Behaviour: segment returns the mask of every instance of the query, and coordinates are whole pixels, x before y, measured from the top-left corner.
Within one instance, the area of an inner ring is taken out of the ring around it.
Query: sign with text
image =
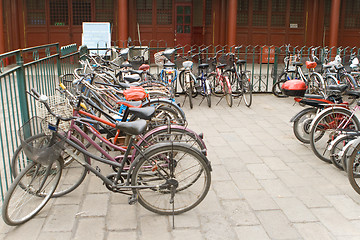
[[[86,45],[89,49],[96,48],[110,48],[111,46],[111,32],[110,23],[106,22],[83,22],[82,45]],[[103,55],[105,54],[106,50],[91,50],[90,53],[93,53]]]

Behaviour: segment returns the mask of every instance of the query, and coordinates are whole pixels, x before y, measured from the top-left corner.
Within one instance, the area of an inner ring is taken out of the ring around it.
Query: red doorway
[[[187,45],[185,44],[191,45],[192,33],[193,32],[192,25],[192,5],[191,1],[186,3],[176,3],[175,8],[175,17],[176,15],[175,24],[175,45]]]

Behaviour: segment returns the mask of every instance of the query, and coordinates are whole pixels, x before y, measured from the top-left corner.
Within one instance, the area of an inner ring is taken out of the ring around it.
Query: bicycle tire
[[[83,181],[86,177],[87,171],[84,167],[77,162],[67,153],[63,152],[60,158],[63,162],[62,176],[55,191],[52,196],[54,198],[62,196],[67,194],[71,192],[77,188]],[[15,151],[11,161],[11,172],[13,177],[16,178],[19,174],[28,164],[33,162],[27,160],[26,156],[23,152],[23,148],[21,144]],[[34,141],[44,140],[39,144],[48,143],[48,136],[42,133],[27,139],[27,143]],[[63,147],[66,151],[70,151],[71,145],[67,144]],[[89,163],[91,161],[83,155],[85,160]],[[36,146],[33,143],[32,146]]]
[[[309,77],[308,86],[306,92],[310,94],[315,94],[323,96],[326,96],[326,86],[324,80],[320,74],[316,72],[312,72]]]
[[[293,128],[293,132],[295,136],[299,141],[303,143],[308,144],[310,143],[310,128],[312,120],[313,120],[317,113],[317,109],[315,108],[307,108],[308,110],[302,112],[294,121]]]
[[[357,88],[358,87],[356,81],[352,75],[347,73],[344,73],[340,75],[340,80],[339,78],[340,83],[348,85],[350,90],[353,90]]]
[[[360,194],[360,173],[359,169],[360,165],[360,144],[358,144],[354,149],[348,160],[347,167],[347,173],[348,179],[353,189],[359,194]]]
[[[251,84],[249,76],[248,77],[247,73],[244,73],[242,76],[242,82],[241,80],[242,86],[242,93],[245,104],[248,107],[250,107],[252,103],[252,84]]]
[[[20,225],[28,221],[36,215],[47,203],[56,189],[61,177],[62,169],[62,162],[58,159],[44,169],[42,165],[33,162],[27,165],[19,174],[11,185],[5,197],[2,208],[2,216],[5,223],[12,226]],[[35,186],[35,184],[40,183],[41,184],[44,180],[44,188],[38,190]],[[49,178],[50,174],[53,176]]]
[[[217,79],[217,77],[216,73],[213,72],[208,75],[208,78],[211,83],[212,90],[211,91],[214,96],[218,97],[222,97],[224,95],[223,90],[220,83],[220,80]]]
[[[161,143],[155,145],[144,153],[146,157],[138,156],[135,161],[136,165],[132,175],[131,182],[132,186],[143,186],[150,185],[148,189],[134,188],[133,193],[137,195],[138,202],[145,208],[155,213],[164,215],[179,214],[189,211],[198,205],[205,197],[209,191],[211,180],[210,167],[206,161],[204,156],[198,151],[184,144],[178,143]],[[175,192],[174,203],[174,207],[170,202],[171,194],[168,188],[159,189],[155,186],[164,186],[163,184],[170,180],[179,184]],[[176,165],[171,169],[168,164],[169,158],[171,162],[176,161]],[[152,203],[152,197],[156,197]],[[177,157],[182,157],[179,159],[173,159]],[[162,177],[159,173],[165,174]],[[166,162],[163,165],[164,158]],[[168,178],[164,178],[166,174]],[[174,177],[170,178],[171,174]]]
[[[338,80],[336,79],[337,78],[331,75],[327,75],[325,79],[326,85],[328,86],[335,85],[339,85],[338,82]]]
[[[187,96],[189,99],[189,105],[191,109],[193,108],[193,104],[192,100],[193,96],[192,98],[193,92],[193,87],[192,82],[189,78],[189,86],[185,87],[187,88],[186,91]],[[189,77],[190,79],[190,74]]]
[[[179,128],[175,126],[168,126],[170,127],[160,129],[155,131],[151,135],[145,136],[144,137],[143,141],[140,142],[139,146],[143,149],[144,149],[157,143],[164,142],[178,142],[187,144],[192,147],[198,149],[199,151],[204,150],[206,150],[206,147],[203,141],[200,140],[198,136],[196,136],[194,132],[189,131],[187,128],[183,127]]]
[[[330,152],[330,159],[333,165],[339,169],[341,170],[345,170],[342,160],[343,159],[339,157],[339,152],[341,151],[348,141],[354,139],[354,137],[347,135],[341,135],[335,139],[333,140],[336,141],[332,143],[332,146]]]
[[[227,103],[229,107],[232,107],[233,101],[231,90],[231,87],[229,87],[230,83],[229,84],[229,80],[225,75],[223,83],[223,92]]]
[[[288,74],[285,72],[283,72],[278,78],[276,82],[273,86],[272,89],[272,93],[277,97],[282,98],[289,97],[283,92],[282,88],[282,86],[287,80],[288,82]]]
[[[232,96],[235,97],[239,97],[241,96],[243,92],[241,83],[241,79],[238,78],[237,73],[230,69],[224,72],[223,75],[228,77],[230,82],[232,92]]]
[[[352,115],[350,111],[344,108],[331,108],[326,111],[322,111],[313,121],[311,125],[310,136],[310,144],[313,151],[318,158],[326,162],[331,163],[330,156],[330,151],[327,149],[331,141],[336,135],[335,129],[339,126],[340,122],[346,119],[351,119],[347,125],[341,128],[346,128],[356,130],[360,130],[360,123],[357,117]],[[321,134],[322,136],[321,138],[317,137]]]

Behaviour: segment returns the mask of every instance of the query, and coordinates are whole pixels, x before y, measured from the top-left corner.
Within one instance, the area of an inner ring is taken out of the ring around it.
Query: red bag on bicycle
[[[281,87],[285,95],[290,96],[298,96],[303,97],[306,91],[307,87],[304,81],[298,80],[289,80],[284,83],[283,83],[282,87]]]
[[[124,96],[127,101],[139,101],[143,100],[148,97],[148,93],[146,92],[144,88],[140,87],[137,87],[131,86],[130,89],[124,90],[123,93]]]

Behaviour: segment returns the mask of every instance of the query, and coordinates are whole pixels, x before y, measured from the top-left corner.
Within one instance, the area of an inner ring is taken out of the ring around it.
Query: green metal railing
[[[58,83],[59,76],[64,73],[73,72],[74,68],[78,67],[78,57],[79,53],[74,45],[64,47],[60,49],[59,43],[46,45],[9,52],[0,55],[0,130],[0,157],[2,160],[0,163],[0,186],[1,198],[3,201],[4,195],[12,180],[10,165],[11,157],[15,150],[20,144],[17,134],[17,130],[28,120],[36,114],[36,109],[34,99],[27,95],[25,91],[35,88],[42,94],[51,95],[53,94]]]

